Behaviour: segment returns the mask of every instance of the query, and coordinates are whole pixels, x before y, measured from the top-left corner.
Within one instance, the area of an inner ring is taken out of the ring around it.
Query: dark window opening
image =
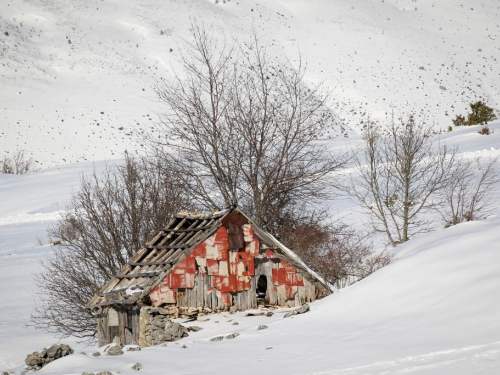
[[[257,284],[257,298],[266,298],[267,288],[267,277],[264,275],[260,275]]]

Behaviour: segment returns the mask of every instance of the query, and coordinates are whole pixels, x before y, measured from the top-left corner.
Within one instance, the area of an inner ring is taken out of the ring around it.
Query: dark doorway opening
[[[257,286],[257,298],[266,298],[267,290],[267,276],[263,275],[260,275],[258,279]]]

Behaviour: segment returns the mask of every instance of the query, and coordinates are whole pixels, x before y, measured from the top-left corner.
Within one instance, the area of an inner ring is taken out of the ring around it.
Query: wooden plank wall
[[[193,288],[189,288],[177,289],[177,303],[172,305],[181,308],[187,308],[192,307],[197,308],[201,307],[202,308],[207,307],[214,311],[219,310],[223,310],[227,308],[223,301],[217,296],[216,288],[209,292],[212,284],[211,276],[207,274],[203,275],[199,273],[195,277],[195,284]],[[256,288],[256,284],[258,277],[252,277],[250,284],[251,288],[248,290],[240,292],[230,293],[233,307],[234,306],[239,310],[245,310],[255,308],[257,307]]]
[[[119,338],[121,343],[125,345],[130,344],[137,344],[139,339],[139,327],[140,329],[139,317],[140,309],[136,307],[131,308],[119,307],[106,307],[99,310],[97,316],[98,338],[99,347],[113,342],[116,336]],[[108,317],[108,311],[112,308],[117,312],[118,318],[118,326],[109,326]]]
[[[296,286],[297,292],[292,300],[287,297],[286,288],[283,286],[276,286],[273,282],[273,270],[280,269],[280,259],[269,259],[263,258],[261,259],[255,259],[256,274],[255,279],[258,280],[259,275],[265,275],[267,280],[267,292],[266,294],[270,305],[287,306],[291,307],[296,306],[300,306],[306,303],[314,301],[316,298],[316,290],[315,286],[305,279],[303,279],[303,286]]]
[[[280,267],[280,259],[261,259],[255,258],[255,276],[252,277],[250,282],[251,288],[245,291],[230,293],[231,297],[232,305],[240,311],[250,309],[257,308],[257,300],[256,296],[257,288],[257,283],[260,275],[265,275],[267,280],[267,296],[269,305],[286,306],[300,306],[306,303],[314,301],[316,297],[316,287],[304,278],[303,282],[304,286],[296,286],[297,291],[293,300],[287,297],[285,286],[276,286],[273,282],[273,269],[276,270]],[[215,311],[224,309],[227,307],[222,300],[218,298],[215,289],[210,293],[208,292],[212,285],[211,278],[213,277],[207,274],[203,275],[198,273],[195,278],[195,283],[194,288],[185,288],[177,290],[177,303],[172,305],[181,308],[202,308],[207,307]]]

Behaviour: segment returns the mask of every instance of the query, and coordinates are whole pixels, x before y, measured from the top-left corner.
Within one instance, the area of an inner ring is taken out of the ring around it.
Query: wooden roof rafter
[[[119,301],[123,298],[131,303],[142,298],[152,289],[151,285],[159,282],[196,246],[214,233],[221,224],[219,219],[224,214],[208,215],[201,215],[195,214],[191,217],[186,214],[178,214],[166,226],[158,231],[127,263],[114,278],[109,281],[87,305],[90,308],[113,304],[117,301],[116,293],[121,294]],[[140,291],[144,291],[140,296],[137,292],[126,296],[126,290],[137,286],[141,286]]]

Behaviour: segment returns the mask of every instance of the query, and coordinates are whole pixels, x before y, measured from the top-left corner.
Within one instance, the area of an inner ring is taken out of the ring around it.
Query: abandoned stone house
[[[99,341],[100,346],[111,343],[117,336],[123,344],[152,345],[150,323],[160,320],[189,314],[243,310],[257,308],[259,303],[275,306],[299,306],[330,294],[331,290],[326,282],[300,260],[298,256],[284,246],[271,235],[256,225],[237,207],[214,214],[179,213],[168,225],[157,232],[100,291],[88,302],[87,307],[95,310],[97,317]]]

